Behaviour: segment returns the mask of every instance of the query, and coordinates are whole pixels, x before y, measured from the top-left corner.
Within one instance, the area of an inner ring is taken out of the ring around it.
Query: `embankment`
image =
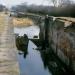
[[[49,17],[49,22],[48,33],[48,37],[47,38],[49,42],[49,46],[52,47],[55,54],[68,66],[75,71],[75,24],[73,20],[73,22],[66,19],[60,18]],[[45,33],[44,30],[45,32],[44,21],[41,21],[40,26],[40,37],[41,41],[43,41],[45,37]]]

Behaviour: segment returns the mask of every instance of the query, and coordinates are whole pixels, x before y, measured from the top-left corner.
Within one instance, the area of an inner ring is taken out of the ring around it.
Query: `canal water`
[[[14,28],[14,32],[20,35],[20,36],[24,36],[22,35],[27,34],[28,38],[33,38],[35,34],[37,37],[39,35],[39,31],[40,31],[38,26],[28,26],[30,27],[27,27],[23,28],[25,27],[21,28],[23,27],[19,28]]]
[[[18,55],[20,67],[21,73],[21,75],[51,75],[53,74],[49,73],[49,70],[44,68],[43,62],[41,58],[40,53],[39,51],[35,50],[37,47],[32,41],[29,41],[28,47],[27,50],[28,48],[27,52],[28,50],[27,54],[25,54],[26,56],[24,58],[24,54],[25,53],[23,53],[20,51],[18,51],[19,54]],[[18,36],[24,36],[22,35],[27,34],[28,38],[30,38],[30,39],[34,37],[35,35],[38,36],[39,34],[39,30],[38,26],[29,26],[31,27],[21,28],[14,28],[14,32],[18,34],[20,35]]]
[[[20,71],[21,75],[67,75],[65,72],[65,70],[63,66],[63,64],[62,66],[59,62],[61,61],[59,60],[57,60],[56,55],[55,57],[49,49],[48,51],[46,50],[42,51],[44,50],[36,50],[37,46],[31,41],[29,40],[28,46],[26,47],[25,45],[25,48],[20,50],[18,50],[18,58],[20,66]],[[29,26],[31,27],[21,28],[14,28],[14,33],[18,33],[19,35],[20,36],[24,36],[22,35],[26,34],[30,40],[32,38],[36,35],[37,37],[39,34],[39,30],[38,26]]]

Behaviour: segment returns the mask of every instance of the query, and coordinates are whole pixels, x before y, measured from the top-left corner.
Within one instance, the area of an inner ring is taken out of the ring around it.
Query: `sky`
[[[7,7],[11,7],[11,6],[20,4],[26,2],[29,4],[33,4],[42,5],[40,4],[47,5],[52,5],[52,3],[47,0],[0,0],[0,4],[6,5]],[[75,1],[75,0],[71,0],[74,1]]]
[[[10,7],[14,5],[17,5],[21,3],[27,2],[29,4],[35,4],[40,5],[41,4],[45,5],[49,5],[49,2],[46,0],[0,0],[0,4],[7,5],[5,6]]]

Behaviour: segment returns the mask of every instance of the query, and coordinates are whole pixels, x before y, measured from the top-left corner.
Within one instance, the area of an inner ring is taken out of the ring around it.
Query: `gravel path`
[[[0,75],[20,75],[19,72],[19,67],[17,57],[17,52],[15,44],[15,39],[14,35],[12,22],[12,18],[8,17],[9,16],[4,16],[4,24],[3,22],[4,28],[2,32],[0,35]]]

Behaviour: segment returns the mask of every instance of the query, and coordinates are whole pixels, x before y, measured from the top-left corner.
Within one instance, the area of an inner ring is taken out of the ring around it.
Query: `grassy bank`
[[[13,21],[13,25],[17,27],[19,27],[30,26],[34,24],[32,20],[27,18],[15,18],[14,16]]]
[[[0,13],[0,35],[3,31],[5,26],[4,27],[5,23],[4,20],[5,22],[5,16],[7,16],[3,13]]]

